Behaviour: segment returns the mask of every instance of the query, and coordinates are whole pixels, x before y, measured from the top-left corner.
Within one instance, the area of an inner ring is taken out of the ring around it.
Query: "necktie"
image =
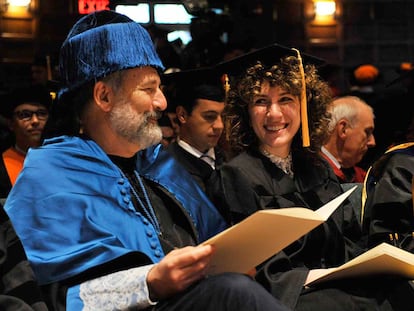
[[[212,167],[215,168],[215,159],[209,155],[207,154],[202,154],[200,157],[200,159],[204,161]]]

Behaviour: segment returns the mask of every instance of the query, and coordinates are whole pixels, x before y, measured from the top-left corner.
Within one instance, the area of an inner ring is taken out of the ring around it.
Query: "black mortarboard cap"
[[[195,99],[206,99],[220,102],[224,101],[225,95],[224,89],[220,73],[213,68],[207,67],[199,68],[179,71],[162,75],[162,82],[164,89],[164,93],[167,99],[169,111],[174,110],[177,105],[181,105],[185,107],[191,108],[190,106],[194,103]]]
[[[293,56],[297,57],[297,50],[275,43],[262,48],[257,49],[232,59],[219,63],[215,68],[218,72],[232,76],[237,76],[244,73],[246,69],[255,65],[259,60],[265,67],[269,67],[279,62],[280,59],[286,56]],[[322,59],[305,53],[301,53],[302,60],[304,64],[311,63],[318,67],[326,62]]]
[[[52,102],[52,98],[49,91],[45,87],[41,85],[31,85],[33,86],[21,87],[14,89],[7,93],[2,96],[0,106],[0,114],[7,118],[11,118],[13,114],[14,109],[18,106],[25,103],[29,103],[37,105],[42,105],[49,109],[50,109]]]

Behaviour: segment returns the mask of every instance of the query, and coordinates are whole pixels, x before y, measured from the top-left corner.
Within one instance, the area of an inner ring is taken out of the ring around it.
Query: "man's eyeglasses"
[[[35,111],[29,110],[22,110],[14,112],[14,115],[20,120],[27,121],[31,120],[34,114],[36,115],[39,120],[45,120],[48,118],[49,114],[47,110],[44,109],[40,109]]]

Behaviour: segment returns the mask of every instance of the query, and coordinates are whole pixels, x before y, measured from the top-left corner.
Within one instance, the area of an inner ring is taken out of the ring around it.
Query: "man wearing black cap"
[[[208,194],[210,188],[214,186],[216,173],[215,173],[224,160],[224,155],[223,151],[218,145],[223,132],[224,126],[222,118],[222,113],[224,108],[225,92],[219,76],[211,68],[182,71],[164,75],[164,79],[167,84],[165,88],[165,94],[169,105],[175,106],[176,117],[179,127],[179,134],[176,141],[169,146],[168,150],[190,173],[195,179],[202,189]]]
[[[13,137],[14,142],[12,146],[3,152],[0,164],[0,197],[6,197],[15,181],[23,166],[24,159],[29,148],[38,147],[42,141],[42,134],[49,115],[49,110],[52,100],[48,91],[43,86],[37,85],[38,86],[23,87],[12,91],[3,99],[4,101],[1,105],[2,115],[6,118]]]
[[[185,171],[180,169],[169,154],[161,151],[161,145],[150,147],[160,141],[162,135],[157,123],[160,114],[166,107],[166,100],[160,88],[159,72],[163,67],[148,34],[141,26],[125,16],[111,11],[101,11],[85,16],[75,24],[61,48],[60,69],[64,85],[60,92],[58,105],[65,111],[63,118],[74,122],[61,130],[63,135],[45,141],[44,145],[30,153],[25,162],[25,166],[6,203],[5,209],[13,223],[53,310],[129,310],[134,309],[157,310],[286,310],[281,304],[248,276],[230,273],[205,278],[209,262],[214,250],[211,245],[194,246],[227,227],[222,218]],[[47,182],[37,182],[45,172],[51,172]],[[153,169],[152,173],[142,171],[140,167]]]

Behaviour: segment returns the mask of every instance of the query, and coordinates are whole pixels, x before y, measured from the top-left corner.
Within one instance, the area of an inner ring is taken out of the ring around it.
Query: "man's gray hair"
[[[358,119],[359,108],[362,106],[366,107],[374,114],[373,108],[367,104],[364,100],[356,96],[342,96],[344,97],[339,97],[333,100],[328,109],[331,115],[331,118],[329,123],[328,130],[331,134],[338,122],[342,119],[348,120],[351,126],[354,126]]]

